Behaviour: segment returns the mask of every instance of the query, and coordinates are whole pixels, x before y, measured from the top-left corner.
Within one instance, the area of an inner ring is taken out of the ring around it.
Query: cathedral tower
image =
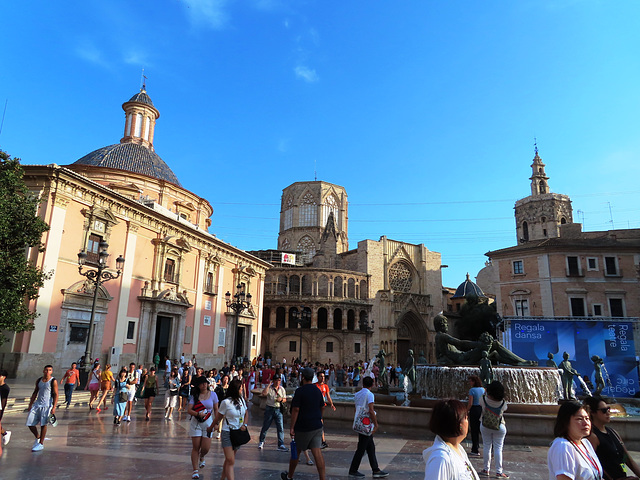
[[[318,249],[323,235],[332,214],[332,222],[331,227],[335,229],[336,245],[336,253],[342,253],[348,250],[348,204],[346,191],[343,187],[322,181],[311,181],[307,182],[297,182],[287,187],[283,191],[281,203],[280,226],[278,241],[278,250],[296,251],[304,253],[304,263],[310,262]]]
[[[573,223],[571,199],[566,195],[550,193],[548,182],[549,178],[545,171],[545,165],[540,157],[536,146],[532,165],[531,188],[531,195],[517,201],[514,208],[517,232],[517,243],[521,244],[532,240],[540,240],[559,236],[560,224]]]

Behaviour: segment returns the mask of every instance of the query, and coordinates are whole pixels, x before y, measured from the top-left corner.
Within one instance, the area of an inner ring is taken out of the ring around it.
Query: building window
[[[596,257],[588,257],[587,260],[587,267],[588,271],[597,271],[598,269],[598,258]]]
[[[313,240],[310,236],[306,235],[301,238],[299,242],[297,247],[297,251],[303,252],[302,258],[304,263],[310,262],[316,252],[316,248]]]
[[[165,263],[164,274],[164,280],[168,282],[174,282],[175,270],[175,260],[171,259],[167,259]]]
[[[528,299],[522,299],[520,300],[515,300],[515,315],[518,316],[529,316],[529,312]]]
[[[293,224],[293,209],[289,208],[291,209],[286,210],[284,214],[284,230],[287,230],[292,228]]]
[[[567,256],[567,275],[570,276],[579,276],[581,275],[579,259],[577,256]]]
[[[338,203],[333,195],[329,195],[325,200],[325,203],[323,207],[323,213],[322,226],[325,227],[330,213],[333,213],[335,224],[337,228],[339,222],[338,213]]]
[[[528,224],[525,220],[522,225],[523,236],[523,240],[526,242],[529,241],[529,233]]]
[[[317,226],[317,206],[312,194],[308,193],[304,195],[299,211],[299,226]]]
[[[600,304],[594,304],[592,305],[593,311],[593,315],[596,316],[601,316],[603,315],[602,310],[602,305]]]
[[[86,343],[89,328],[89,324],[76,324],[72,323],[71,325],[70,323],[69,343],[82,343],[82,344]]]
[[[133,321],[129,321],[127,327],[127,332],[126,339],[128,340],[132,340],[134,339],[135,329],[135,322]]]
[[[618,257],[604,257],[605,265],[605,275],[611,276],[615,276],[619,275],[618,271],[617,258]]]
[[[624,317],[623,299],[619,298],[611,298],[607,301],[609,302],[610,316],[613,317]]]
[[[101,236],[91,233],[88,240],[87,245],[87,252],[86,250],[87,256],[86,261],[94,264],[98,264],[99,260],[99,245],[102,240]]]
[[[326,352],[328,353],[332,353],[333,351],[333,342],[326,342]]]
[[[290,341],[289,344],[289,351],[292,352],[296,352],[297,350],[297,342],[295,341]]]
[[[389,283],[392,290],[400,292],[410,292],[412,285],[412,273],[408,266],[403,262],[396,262],[389,269]]]
[[[524,274],[523,261],[521,260],[517,260],[513,261],[513,271],[514,275],[517,275]]]
[[[585,302],[584,298],[578,297],[570,298],[571,316],[578,317],[582,317],[586,316]]]
[[[355,343],[354,346],[354,353],[358,354],[361,353],[361,344],[359,343]]]
[[[214,273],[212,272],[207,272],[205,280],[205,292],[208,293],[215,293],[214,282]]]

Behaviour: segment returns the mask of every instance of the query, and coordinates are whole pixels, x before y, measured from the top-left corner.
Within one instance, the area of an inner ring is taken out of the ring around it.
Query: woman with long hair
[[[168,381],[169,388],[167,390],[165,394],[165,419],[169,421],[173,421],[172,415],[173,411],[177,404],[177,402],[180,384],[178,377],[178,372],[177,368],[173,368],[170,374]]]
[[[229,379],[228,375],[223,375],[220,383],[216,388],[215,392],[217,396],[219,404],[225,399],[226,399],[228,395],[229,383]],[[222,424],[218,424],[216,428],[216,439],[221,439],[221,432]]]
[[[468,400],[469,424],[471,432],[472,446],[470,456],[480,457],[479,448],[480,424],[480,420],[482,413],[482,407],[480,403],[482,397],[485,393],[485,390],[482,386],[482,382],[477,375],[470,375],[468,379],[470,387]]]
[[[118,378],[114,381],[113,396],[112,401],[114,405],[114,425],[119,426],[121,423],[122,417],[124,413],[127,402],[128,397],[122,402],[120,398],[120,393],[124,393],[128,395],[128,388],[126,379],[127,373],[127,369],[122,369],[119,373]]]
[[[191,382],[192,380],[191,375],[189,372],[189,368],[183,367],[183,371],[180,380],[180,384],[181,386],[179,391],[180,401],[179,410],[185,411],[187,408],[188,401],[191,394]]]
[[[425,462],[425,480],[455,480],[460,479],[477,480],[479,477],[468,458],[462,444],[467,435],[469,426],[467,406],[457,399],[439,400],[434,406],[430,420],[429,428],[436,436],[431,447],[423,451],[423,458]]]
[[[146,413],[145,420],[149,422],[152,409],[152,405],[156,395],[158,391],[158,379],[156,375],[156,371],[155,367],[151,367],[148,375],[146,379],[145,379],[143,395],[145,406]]]
[[[554,427],[554,434],[555,438],[547,454],[549,477],[558,480],[602,480],[604,471],[600,462],[591,444],[587,439],[591,433],[591,423],[589,415],[584,406],[573,400],[562,404],[559,409]]]
[[[247,430],[248,412],[246,403],[241,394],[242,382],[236,378],[230,384],[227,393],[227,398],[221,402],[214,422],[209,428],[209,432],[219,424],[222,423],[222,434],[221,441],[225,458],[222,473],[220,480],[234,480],[234,470],[235,456],[236,450],[240,447],[233,447],[231,442],[230,429],[240,429]]]
[[[504,386],[498,381],[494,381],[486,387],[486,395],[481,397],[481,402],[483,421],[480,427],[483,441],[484,469],[479,473],[484,476],[489,476],[492,452],[495,459],[496,473],[496,477],[501,478],[509,478],[507,474],[503,473],[502,462],[502,456],[503,446],[507,431],[503,414],[507,407],[504,397]],[[498,429],[490,428],[484,424],[484,415],[499,417],[499,422]]]
[[[114,380],[113,374],[110,369],[111,369],[111,365],[107,364],[103,370],[100,375],[100,380],[101,396],[98,402],[97,413],[101,411],[100,405],[102,404],[103,408],[101,409],[107,410],[106,402],[107,396],[112,387],[112,384]]]
[[[589,407],[590,418],[592,426],[591,433],[588,439],[592,445],[604,470],[604,478],[636,480],[640,477],[640,467],[631,457],[618,433],[606,425],[611,422],[611,409],[601,397],[597,396],[587,397],[584,401],[585,405]],[[636,476],[628,476],[627,471],[629,468]]]
[[[100,368],[100,364],[98,363],[93,366],[92,370],[89,375],[89,381],[84,389],[90,391],[90,398],[89,405],[91,411],[93,408],[93,404],[97,397],[100,390],[100,377],[101,373]]]
[[[215,393],[209,390],[209,384],[205,376],[199,376],[194,379],[192,394],[188,401],[187,412],[191,415],[190,426],[190,436],[192,440],[192,444],[191,459],[193,468],[192,479],[200,479],[199,469],[205,467],[205,462],[204,458],[209,451],[211,443],[211,436],[213,420],[216,416],[218,411],[218,399]]]

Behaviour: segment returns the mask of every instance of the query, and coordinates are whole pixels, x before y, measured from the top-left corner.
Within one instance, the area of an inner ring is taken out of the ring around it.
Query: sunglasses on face
[[[610,407],[606,407],[604,408],[600,408],[597,410],[603,413],[609,413],[611,409]]]

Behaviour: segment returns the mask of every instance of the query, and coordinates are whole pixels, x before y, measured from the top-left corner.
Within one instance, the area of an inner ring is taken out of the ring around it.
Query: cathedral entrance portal
[[[397,330],[397,360],[403,368],[408,356],[409,349],[413,350],[414,354],[414,358],[417,363],[420,351],[424,351],[427,356],[427,335],[426,320],[424,320],[414,312],[407,312],[399,320]]]
[[[154,348],[154,353],[158,353],[161,359],[162,364],[165,356],[165,355],[170,356],[169,347],[172,317],[157,315],[156,332]]]

